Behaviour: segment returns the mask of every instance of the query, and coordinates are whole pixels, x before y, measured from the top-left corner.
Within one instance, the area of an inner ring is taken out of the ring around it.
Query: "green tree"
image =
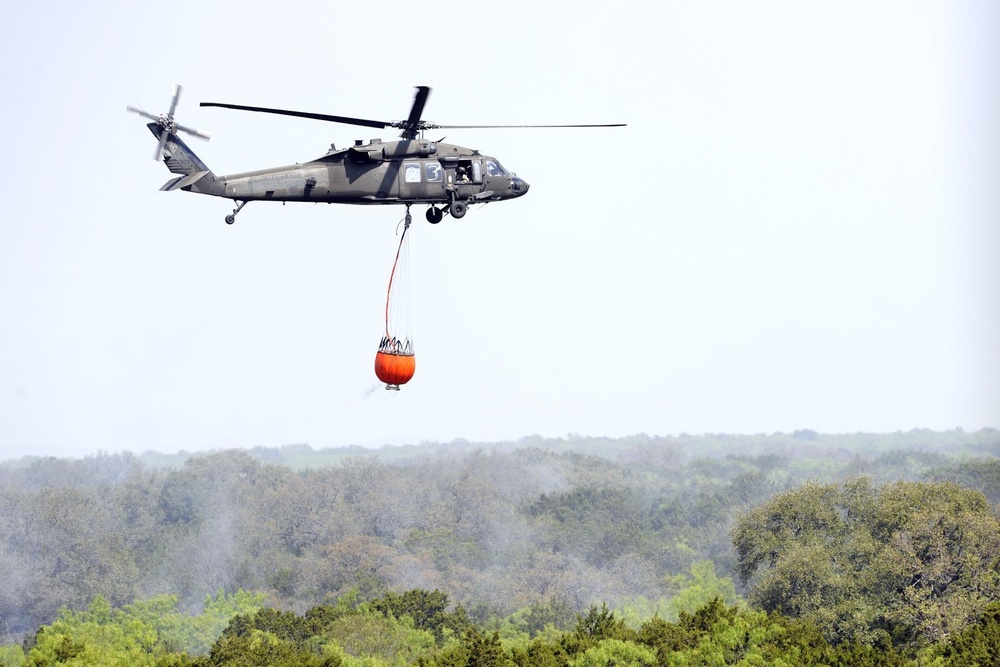
[[[672,594],[667,606],[668,618],[677,618],[682,610],[691,613],[718,597],[729,606],[742,606],[743,601],[737,593],[734,582],[727,577],[717,577],[715,569],[715,565],[712,561],[706,560],[694,564],[689,568],[690,575],[682,574],[667,578],[668,588]]]
[[[547,641],[541,638],[536,638],[524,647],[513,647],[512,652],[512,661],[519,667],[566,667],[569,657],[560,643]]]
[[[692,613],[682,612],[677,623],[670,623],[657,617],[642,625],[638,634],[638,642],[655,652],[659,665],[680,666],[750,665],[848,667],[900,667],[907,663],[888,647],[873,647],[846,641],[833,647],[814,623],[804,619],[792,619],[778,614],[727,606],[717,598]]]
[[[471,625],[465,629],[460,644],[445,649],[434,663],[441,667],[515,667],[515,663],[507,655],[502,646],[498,633],[486,633],[477,626]]]
[[[76,667],[126,667],[131,664],[139,667],[155,665],[157,655],[165,652],[157,643],[157,631],[147,624],[120,614],[114,614],[110,605],[103,597],[97,596],[86,611],[78,612],[63,610],[58,619],[49,626],[42,627],[36,634],[34,644],[28,653],[24,663],[25,667],[47,667],[51,665],[70,664]]]
[[[314,634],[312,625],[306,617],[301,617],[290,611],[282,611],[271,608],[264,608],[251,615],[242,614],[233,618],[223,633],[222,637],[240,637],[252,634],[256,631],[265,632],[293,645],[296,649],[303,647],[306,641]]]
[[[220,593],[216,598],[207,598],[204,612],[194,616],[179,610],[176,596],[167,595],[133,603],[117,610],[102,596],[96,596],[85,611],[62,609],[54,623],[41,627],[28,644],[25,665],[49,665],[74,659],[76,665],[159,664],[171,655],[207,652],[231,617],[238,613],[259,608],[262,597],[241,592],[230,596]]]
[[[928,471],[924,476],[931,481],[950,481],[964,487],[982,491],[991,503],[1000,503],[1000,458],[981,458],[961,462]]]
[[[440,641],[443,637],[446,629],[458,635],[470,625],[467,615],[462,607],[458,606],[453,612],[448,612],[448,595],[437,590],[431,592],[420,589],[412,589],[400,594],[390,592],[368,604],[370,608],[388,617],[401,618],[405,616],[411,618],[418,629],[430,631]]]
[[[547,539],[552,540],[552,550],[580,555],[593,565],[603,567],[628,552],[648,552],[651,548],[648,518],[637,509],[637,500],[629,490],[624,488],[602,488],[586,487],[559,494],[542,494],[528,510],[529,515],[546,528]]]
[[[416,629],[409,619],[399,620],[384,617],[377,613],[365,613],[360,612],[344,615],[330,623],[323,633],[323,637],[331,639],[343,650],[345,657],[361,660],[376,660],[386,665],[410,665],[420,656],[431,650],[435,645],[435,637],[430,631]]]
[[[586,615],[578,615],[575,631],[563,637],[562,643],[564,650],[571,655],[581,653],[598,644],[603,640],[612,639],[623,641],[635,641],[637,633],[629,627],[622,618],[609,609],[606,603],[602,603],[602,607],[591,606]]]
[[[863,478],[840,485],[811,483],[773,498],[740,518],[732,534],[738,557],[738,571],[744,582],[751,583],[749,602],[768,611],[815,620],[834,642],[854,638],[872,645],[888,633],[896,643],[915,644],[939,641],[957,632],[980,616],[988,603],[1000,594],[1000,524],[983,494],[948,483],[899,482],[876,488]]]
[[[606,667],[610,665],[617,667],[654,667],[659,664],[656,653],[647,647],[634,642],[615,639],[604,639],[569,661],[569,667]]]
[[[220,637],[207,657],[197,662],[198,667],[339,667],[341,660],[338,656],[320,655],[298,647],[292,642],[286,641],[270,633],[256,629],[238,635],[232,634]]]
[[[569,603],[565,599],[553,596],[544,602],[538,601],[534,602],[528,607],[520,609],[512,615],[509,620],[515,627],[533,637],[550,627],[560,630],[568,630],[574,628],[577,618],[577,614]]]
[[[0,667],[21,667],[24,661],[25,655],[22,647],[15,645],[4,645],[0,647]]]
[[[947,642],[935,646],[930,652],[931,656],[940,656],[948,667],[982,667],[998,664],[1000,653],[1000,602],[994,602],[987,607],[982,617],[974,624],[970,625]]]

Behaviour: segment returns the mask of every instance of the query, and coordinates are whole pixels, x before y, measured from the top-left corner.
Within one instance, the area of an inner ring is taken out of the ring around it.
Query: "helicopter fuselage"
[[[447,204],[457,200],[475,202],[498,201],[522,196],[530,188],[526,182],[504,169],[496,159],[464,147],[421,140],[405,140],[386,142],[373,140],[342,150],[331,149],[326,156],[304,163],[216,177],[213,183],[200,182],[184,188],[242,201],[260,201],[264,200],[367,204],[393,204],[408,203]]]

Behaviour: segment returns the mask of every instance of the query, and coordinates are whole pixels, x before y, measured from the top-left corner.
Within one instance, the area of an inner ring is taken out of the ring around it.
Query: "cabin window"
[[[425,164],[425,180],[429,183],[437,183],[443,181],[443,170],[440,164],[435,162],[431,162]]]
[[[419,163],[413,162],[415,163],[404,163],[404,181],[407,183],[421,183],[421,168]]]

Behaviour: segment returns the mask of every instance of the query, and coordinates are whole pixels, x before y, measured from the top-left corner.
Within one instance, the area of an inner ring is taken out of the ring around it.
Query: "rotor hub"
[[[154,160],[160,160],[163,155],[163,151],[170,136],[175,135],[180,131],[207,140],[211,137],[207,133],[191,128],[180,125],[174,120],[174,111],[176,110],[181,90],[180,85],[175,85],[169,111],[157,116],[135,107],[129,106],[125,110],[139,115],[152,121],[160,128],[158,145],[153,157]]]
[[[160,114],[158,122],[159,122],[160,127],[169,133],[176,134],[178,126],[172,115]]]

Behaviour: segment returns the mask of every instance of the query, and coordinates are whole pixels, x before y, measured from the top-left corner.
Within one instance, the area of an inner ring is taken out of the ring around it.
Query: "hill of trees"
[[[247,652],[259,651],[264,664],[517,664],[609,664],[661,664],[702,664],[682,651],[728,641],[734,656],[764,655],[770,663],[792,650],[826,658],[814,664],[863,664],[863,660],[957,660],[956,646],[982,647],[996,629],[1000,548],[996,506],[1000,501],[1000,431],[827,435],[804,430],[789,435],[531,439],[510,443],[451,443],[367,450],[356,448],[314,450],[307,445],[202,454],[106,454],[80,459],[27,458],[0,463],[0,628],[5,664],[112,664],[81,661],[94,644],[128,645],[159,664],[248,664]],[[369,647],[378,637],[397,649]]]

